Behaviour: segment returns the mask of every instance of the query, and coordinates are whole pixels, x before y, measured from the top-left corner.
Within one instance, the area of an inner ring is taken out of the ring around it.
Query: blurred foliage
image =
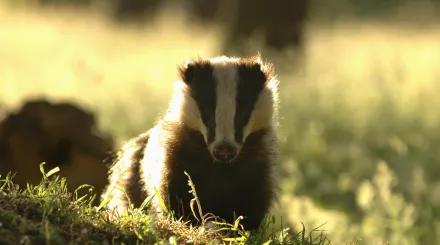
[[[404,75],[410,71],[397,71],[396,78],[391,79],[386,76],[372,75],[373,81],[366,77],[362,84],[348,85],[359,81],[337,83],[309,80],[301,80],[288,87],[289,93],[284,100],[281,114],[284,116],[282,136],[286,137],[281,149],[285,164],[282,173],[284,177],[284,189],[295,195],[311,197],[317,207],[327,210],[338,210],[346,215],[350,224],[359,224],[358,230],[354,233],[369,241],[365,244],[373,244],[377,237],[384,238],[392,244],[440,244],[440,156],[437,151],[440,144],[440,114],[437,109],[440,102],[438,96],[437,73],[429,74],[429,81],[410,81]],[[338,75],[332,73],[332,79],[338,79]],[[302,221],[306,215],[294,218]],[[374,68],[368,71],[375,74]],[[393,73],[392,68],[386,73]],[[340,225],[333,228],[340,229]]]
[[[409,18],[414,21],[414,17],[410,15],[416,14],[417,18],[424,17],[428,14],[430,18],[437,16],[440,12],[440,0],[332,0],[328,1],[324,0],[308,0],[311,7],[311,15],[317,18],[325,20],[334,19],[339,19],[348,16],[351,18],[377,20],[377,19],[388,20],[393,19],[400,15],[404,15],[402,19]],[[421,8],[422,13],[418,13]]]
[[[94,1],[92,0],[39,0],[37,1],[41,4],[66,4],[83,5],[90,4]]]
[[[412,8],[418,4],[421,4],[425,7],[433,7],[438,11],[439,0],[307,0],[313,12],[328,18],[333,18],[339,15],[349,13],[351,17],[368,18],[383,18],[393,13],[400,8]],[[71,5],[90,5],[90,4],[106,2],[111,4],[115,9],[115,13],[120,12],[127,8],[131,8],[135,11],[141,11],[140,9],[151,7],[152,8],[159,6],[157,0],[7,0],[14,2],[25,2],[42,4]],[[197,0],[185,0],[181,1],[173,0],[166,0],[161,2],[164,3],[189,5],[193,2],[197,2]],[[214,14],[211,4],[205,4],[204,8],[207,8],[207,13]],[[228,0],[219,0],[225,2]]]
[[[13,3],[31,3],[43,6],[75,6],[90,7],[100,10],[119,23],[151,23],[164,8],[172,6],[185,11],[187,15],[187,25],[203,25],[208,28],[215,24],[223,29],[223,47],[220,52],[228,55],[232,54],[239,55],[254,55],[258,50],[264,54],[277,52],[279,56],[289,48],[295,48],[299,57],[304,46],[304,27],[310,19],[318,19],[329,25],[334,20],[343,19],[347,17],[359,19],[371,19],[375,20],[382,19],[405,20],[409,18],[411,23],[417,23],[412,15],[425,18],[440,16],[440,0],[333,0],[329,1],[321,0],[282,0],[271,3],[266,1],[244,0],[237,1],[229,0],[187,0],[183,1],[169,0],[164,1],[154,0],[14,0]],[[425,10],[420,13],[420,9]]]

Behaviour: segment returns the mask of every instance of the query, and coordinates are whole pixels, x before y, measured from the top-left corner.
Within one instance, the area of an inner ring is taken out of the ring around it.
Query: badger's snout
[[[213,151],[212,153],[215,159],[221,162],[229,162],[236,158],[238,151],[237,147],[225,141],[223,141],[213,146]]]

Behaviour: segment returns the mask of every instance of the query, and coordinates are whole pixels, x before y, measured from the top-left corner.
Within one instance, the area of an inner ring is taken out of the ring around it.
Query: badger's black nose
[[[230,144],[226,143],[227,142],[223,142],[214,147],[213,153],[215,158],[220,161],[230,161],[235,158],[237,151],[235,147]]]

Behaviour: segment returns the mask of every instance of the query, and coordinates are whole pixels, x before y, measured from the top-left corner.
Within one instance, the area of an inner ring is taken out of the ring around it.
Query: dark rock
[[[46,172],[55,167],[60,167],[60,175],[67,178],[68,190],[72,192],[84,183],[95,187],[95,192],[99,195],[107,182],[107,167],[105,161],[110,155],[114,145],[112,138],[107,134],[99,131],[96,127],[96,121],[93,114],[73,104],[67,103],[51,103],[46,100],[32,100],[24,103],[20,109],[15,112],[7,113],[0,122],[0,173],[3,177],[9,172],[17,173],[13,180],[17,184],[24,188],[27,183],[35,185],[41,182],[42,175],[39,169],[39,164],[46,161],[45,168]],[[86,189],[80,192],[85,193]]]

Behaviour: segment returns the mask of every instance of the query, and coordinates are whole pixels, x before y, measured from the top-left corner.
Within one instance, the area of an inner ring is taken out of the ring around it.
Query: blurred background
[[[302,221],[308,230],[318,227],[328,234],[333,244],[349,244],[357,239],[359,244],[440,244],[440,39],[440,1],[432,0],[211,0],[0,0],[0,173],[17,172],[14,182],[24,186],[28,183],[38,184],[41,179],[38,163],[46,161],[45,169],[60,167],[62,176],[66,177],[71,192],[84,183],[94,185],[98,194],[105,184],[109,152],[130,138],[151,127],[170,99],[172,84],[177,78],[176,67],[187,57],[225,55],[254,55],[259,49],[264,58],[274,62],[281,84],[281,161],[279,171],[283,191],[280,204],[276,211],[292,227],[300,230]]]

